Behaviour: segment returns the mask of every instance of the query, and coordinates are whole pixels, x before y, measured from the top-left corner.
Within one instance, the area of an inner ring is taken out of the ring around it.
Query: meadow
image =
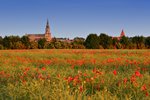
[[[0,100],[61,100],[150,100],[150,50],[85,50],[87,49],[79,50],[69,50],[65,49],[63,50],[1,50],[0,53]]]

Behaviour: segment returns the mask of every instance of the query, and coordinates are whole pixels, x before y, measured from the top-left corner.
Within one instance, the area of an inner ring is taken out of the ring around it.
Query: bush
[[[0,44],[0,50],[4,49],[3,45]]]

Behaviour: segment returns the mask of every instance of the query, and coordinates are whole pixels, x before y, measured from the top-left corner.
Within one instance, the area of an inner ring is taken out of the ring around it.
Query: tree
[[[30,44],[30,49],[38,49],[38,42],[36,42],[32,41]]]
[[[38,48],[40,49],[44,49],[46,44],[46,39],[44,37],[42,40],[41,38],[38,42]]]
[[[61,43],[62,42],[58,41],[54,43],[55,48],[58,49],[62,49]]]
[[[6,36],[5,36],[3,40],[3,44],[4,48],[10,49],[10,38]]]
[[[15,49],[26,49],[25,45],[20,41],[19,41],[15,43]]]
[[[17,47],[17,43],[21,41],[19,40],[21,40],[19,36],[11,36],[9,37],[10,39],[10,48],[13,49],[20,49]]]
[[[119,49],[118,46],[118,44],[119,42],[117,38],[113,38],[112,40],[112,44],[115,49],[117,49],[115,48]]]
[[[142,44],[144,44],[144,37],[142,36],[136,36],[132,38],[132,42],[136,44],[136,48],[138,49],[142,49]]]
[[[16,43],[20,41],[20,37],[18,36],[7,36],[9,37],[5,36],[3,40],[3,46],[8,49],[17,49],[18,47],[17,48]]]
[[[123,36],[122,38],[121,36],[120,42],[122,46],[123,49],[127,48],[129,46],[129,42],[128,37]]]
[[[0,50],[4,49],[3,44],[3,39],[0,35]]]
[[[74,38],[72,43],[71,44],[73,49],[85,49],[84,43],[85,41],[85,39],[81,37],[78,37]]]
[[[150,48],[150,36],[146,38],[145,41],[145,46],[148,48]]]
[[[61,48],[64,49],[70,49],[72,47],[71,44],[71,43],[64,41],[65,42],[60,42],[61,44]]]
[[[75,37],[73,40],[73,41],[75,44],[79,44],[83,45],[85,41],[85,39],[81,37]]]
[[[104,49],[109,49],[112,44],[112,37],[109,36],[103,33],[101,33],[99,37],[99,44],[103,46]]]
[[[89,49],[99,49],[99,39],[97,35],[98,34],[89,34],[86,39],[85,42],[85,47]]]
[[[23,36],[22,38],[21,36],[21,41],[24,45],[26,49],[29,49],[30,47],[30,40],[28,36]]]
[[[2,46],[3,42],[3,39],[0,35],[0,43]]]
[[[55,49],[55,47],[53,42],[51,42],[47,44],[46,47],[48,49]]]

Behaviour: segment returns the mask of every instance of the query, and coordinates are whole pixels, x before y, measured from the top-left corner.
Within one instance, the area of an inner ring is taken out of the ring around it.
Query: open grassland
[[[13,100],[17,99],[22,100],[68,100],[80,99],[89,100],[116,100],[120,99],[133,100],[150,100],[150,51],[148,50],[9,50],[3,51],[3,49],[0,53],[0,100],[10,99]]]

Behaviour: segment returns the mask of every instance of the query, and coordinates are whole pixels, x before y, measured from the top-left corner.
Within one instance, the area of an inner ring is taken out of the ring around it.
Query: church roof
[[[120,37],[125,36],[125,33],[123,29],[120,35]]]
[[[29,36],[36,36],[34,37],[39,36],[37,37],[41,36],[45,36],[45,34],[26,34]]]

